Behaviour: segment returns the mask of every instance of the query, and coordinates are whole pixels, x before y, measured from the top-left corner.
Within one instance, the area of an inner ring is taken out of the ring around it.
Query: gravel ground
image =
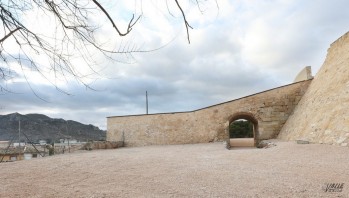
[[[227,150],[222,143],[217,143],[185,145],[154,146],[131,148],[124,148],[113,150],[100,150],[69,154],[16,162],[0,164],[0,197],[264,197],[349,197],[349,148],[345,147],[314,144],[301,145],[294,142],[276,142],[276,146],[267,149],[247,148],[238,148]],[[324,192],[323,187],[328,183],[344,183],[342,192]]]

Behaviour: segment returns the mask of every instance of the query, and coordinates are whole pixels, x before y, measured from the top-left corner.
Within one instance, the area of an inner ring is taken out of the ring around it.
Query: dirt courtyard
[[[310,197],[349,197],[349,147],[313,144],[297,144],[293,142],[277,142],[275,146],[267,149],[247,148],[227,150],[222,143],[216,143],[185,145],[154,146],[130,148],[123,148],[112,150],[99,150],[55,156],[37,159],[0,164],[0,197],[156,197]],[[324,188],[331,183],[342,184],[342,192],[325,192]]]

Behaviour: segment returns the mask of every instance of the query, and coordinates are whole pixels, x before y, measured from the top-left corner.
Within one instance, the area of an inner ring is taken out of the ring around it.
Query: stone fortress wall
[[[336,144],[338,145],[347,146],[349,142],[349,32],[348,32],[333,43],[331,45],[323,65],[313,80],[307,91],[300,101],[296,108],[283,127],[278,137],[283,140],[293,140],[302,139],[316,143]]]
[[[255,137],[256,141],[273,138],[275,138],[299,101],[307,89],[311,81],[307,80],[273,89],[231,101],[197,110],[189,112],[166,113],[158,114],[108,117],[107,122],[107,141],[124,141],[125,146],[136,146],[157,145],[178,144],[201,143],[207,142],[228,140],[228,128],[230,123],[238,119],[247,119],[254,123],[255,127]]]
[[[339,144],[347,147],[349,140],[349,32],[330,45],[325,62],[316,76],[312,79],[310,68],[306,67],[296,78],[295,83],[213,106],[189,112],[167,113],[147,115],[116,116],[107,118],[107,141],[124,141],[126,146],[138,146],[172,144],[200,143],[225,140],[229,139],[228,128],[230,123],[239,119],[247,119],[255,125],[254,137],[256,142],[266,139],[277,138],[284,140],[305,140],[315,143]]]

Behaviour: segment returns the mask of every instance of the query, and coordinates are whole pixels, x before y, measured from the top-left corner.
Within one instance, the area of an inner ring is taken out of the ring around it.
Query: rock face
[[[105,138],[106,131],[100,130],[99,128],[92,125],[86,125],[75,121],[69,120],[51,118],[45,115],[39,114],[32,114],[22,115],[18,113],[11,114],[5,115],[0,115],[0,140],[10,140],[14,138],[18,142],[19,121],[20,119],[20,126],[22,134],[21,139],[23,141],[28,141],[24,135],[25,133],[32,142],[37,142],[40,140],[50,140],[50,141],[69,138],[74,139],[81,141],[94,140],[104,140]]]
[[[280,132],[278,138],[285,140],[307,139],[311,142],[341,145],[347,145],[349,141],[349,114],[349,32],[348,32],[332,44],[328,50],[328,53],[325,61],[322,67],[311,83],[308,89],[296,107],[293,114],[290,116]]]

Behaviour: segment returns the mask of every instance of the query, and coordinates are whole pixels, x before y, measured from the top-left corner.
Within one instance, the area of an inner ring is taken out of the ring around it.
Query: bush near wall
[[[80,149],[85,150],[89,150],[106,149],[114,149],[119,148],[124,146],[124,143],[121,141],[94,141],[92,142],[88,142]]]

